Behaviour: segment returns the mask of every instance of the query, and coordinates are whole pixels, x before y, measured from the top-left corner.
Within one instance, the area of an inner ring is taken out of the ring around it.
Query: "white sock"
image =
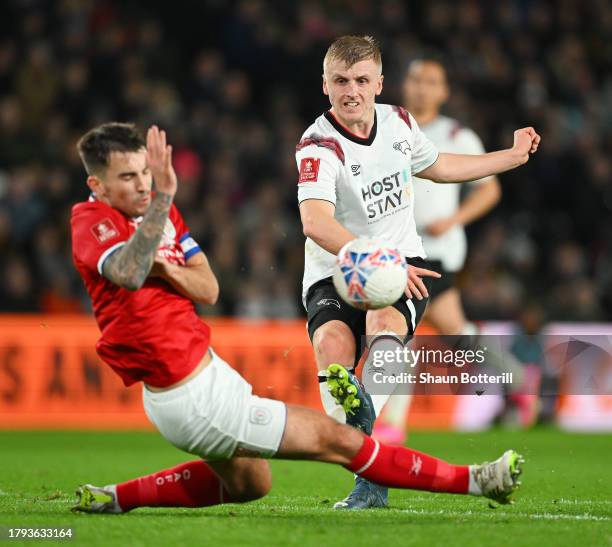
[[[376,417],[378,417],[382,411],[382,410],[389,399],[391,394],[376,394],[371,396],[374,407]]]
[[[324,382],[319,382],[320,394],[323,407],[327,415],[331,417],[340,423],[346,424],[346,415],[342,406],[338,404],[330,393],[329,394],[327,383],[323,381]],[[319,379],[322,377],[326,377],[326,372],[318,372]]]
[[[117,493],[117,488],[116,484],[110,484],[112,485],[107,485],[103,487],[104,490],[108,490],[112,492],[114,500],[113,508],[112,512],[115,513],[122,513],[124,512],[120,505],[119,505]]]
[[[479,467],[476,465],[469,465],[469,477],[468,494],[475,496],[483,496],[482,491],[480,487],[474,478],[474,468]]]
[[[385,352],[390,351],[394,351],[398,348],[403,349],[404,345],[398,335],[390,331],[381,331],[370,338],[369,349],[369,353],[364,364],[364,370],[369,370],[370,362],[374,358],[375,352],[381,351]],[[374,405],[376,417],[378,417],[392,393],[386,393],[384,394],[370,394]],[[404,369],[406,365],[397,363],[396,367],[398,372]],[[388,371],[389,365],[386,365]]]

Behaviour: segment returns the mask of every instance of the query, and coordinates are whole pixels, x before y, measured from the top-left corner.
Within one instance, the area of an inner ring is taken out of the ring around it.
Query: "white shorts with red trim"
[[[226,459],[236,456],[271,457],[277,452],[284,432],[287,412],[285,404],[279,401],[259,397],[252,394],[252,387],[243,377],[211,350],[212,359],[209,365],[190,381],[176,388],[161,392],[153,392],[143,386],[143,399],[145,411],[148,417],[166,439],[179,449],[209,460]]]

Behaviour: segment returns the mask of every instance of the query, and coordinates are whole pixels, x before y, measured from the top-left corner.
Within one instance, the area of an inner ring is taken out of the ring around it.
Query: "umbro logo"
[[[407,154],[407,151],[411,151],[411,149],[410,145],[407,140],[402,140],[404,141],[397,142],[393,144],[393,148],[401,152],[405,155]]]
[[[322,299],[317,302],[317,306],[328,306],[330,305],[337,306],[340,310],[341,306],[338,300],[325,298],[323,299]]]
[[[357,176],[361,174],[360,173],[361,165],[357,164],[353,164],[355,165],[351,165],[351,169],[353,176]]]

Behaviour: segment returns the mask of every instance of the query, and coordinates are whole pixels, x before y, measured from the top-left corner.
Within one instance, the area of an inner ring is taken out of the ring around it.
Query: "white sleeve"
[[[411,174],[417,174],[429,167],[437,160],[439,153],[438,149],[420,129],[416,121],[412,115],[409,115],[413,137],[411,155]]]
[[[341,162],[334,152],[326,148],[315,145],[310,145],[296,152],[296,160],[298,171],[298,203],[310,199],[318,199],[328,201],[336,205],[336,181],[340,174]]]

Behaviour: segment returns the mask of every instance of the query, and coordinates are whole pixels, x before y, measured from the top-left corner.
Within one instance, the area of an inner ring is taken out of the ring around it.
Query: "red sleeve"
[[[72,251],[75,262],[80,262],[90,269],[102,274],[102,266],[106,258],[125,244],[130,236],[127,221],[119,212],[107,206],[94,202],[89,202],[76,205],[73,209],[71,221],[72,233]]]
[[[199,252],[202,252],[198,244],[191,235],[178,208],[173,204],[169,215],[172,223],[175,227],[177,233],[176,240],[183,252],[185,260],[187,260]]]
[[[169,217],[176,230],[177,234],[177,241],[180,241],[183,236],[189,232],[182,215],[174,203],[173,202],[169,213]]]

